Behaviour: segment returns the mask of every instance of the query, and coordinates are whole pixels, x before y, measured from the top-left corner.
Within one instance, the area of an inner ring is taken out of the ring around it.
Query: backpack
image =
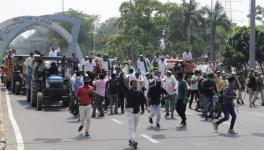
[[[110,94],[117,94],[119,89],[119,87],[118,80],[116,79],[111,79],[110,78],[109,83],[108,89]]]
[[[80,86],[82,86],[83,83],[82,83],[81,79],[76,79],[73,84],[73,90],[74,92],[77,91]]]

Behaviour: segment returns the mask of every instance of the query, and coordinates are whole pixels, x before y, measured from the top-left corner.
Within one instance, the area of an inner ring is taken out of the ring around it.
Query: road
[[[84,149],[93,150],[127,150],[131,149],[128,145],[128,128],[126,115],[107,115],[103,118],[99,119],[92,119],[90,134],[89,138],[84,137],[83,133],[78,133],[77,131],[79,124],[78,119],[73,117],[67,110],[59,106],[55,106],[46,108],[42,111],[37,111],[28,104],[25,96],[18,96],[7,92],[1,87],[1,98],[7,103],[7,95],[10,101],[15,120],[21,133],[23,139],[23,143],[18,143],[26,150],[80,150]],[[227,134],[230,121],[219,126],[219,131],[215,132],[211,123],[203,120],[198,113],[192,110],[187,110],[188,117],[186,130],[179,128],[180,120],[178,116],[174,119],[166,119],[162,116],[161,123],[161,128],[158,129],[148,123],[148,114],[146,113],[140,116],[140,120],[137,132],[138,149],[143,150],[159,150],[164,149],[168,150],[175,149],[182,150],[186,149],[191,150],[235,150],[248,150],[252,149],[257,150],[262,150],[264,146],[264,109],[260,105],[260,100],[256,108],[249,108],[247,104],[238,108],[239,112],[235,129],[240,134],[236,135],[231,135]],[[17,144],[14,131],[10,119],[6,113],[6,122],[7,150],[17,150]]]

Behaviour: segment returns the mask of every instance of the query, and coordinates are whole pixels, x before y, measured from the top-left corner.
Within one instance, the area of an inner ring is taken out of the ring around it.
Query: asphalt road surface
[[[103,118],[97,119],[92,119],[90,133],[90,137],[86,138],[83,133],[76,132],[79,126],[78,119],[73,117],[68,110],[60,106],[47,107],[42,111],[37,111],[27,102],[25,96],[18,96],[5,91],[3,87],[0,89],[1,98],[6,104],[10,101],[14,118],[10,119],[17,124],[15,135],[13,125],[7,115],[8,109],[6,107],[6,122],[7,150],[84,150],[127,150],[131,149],[128,145],[128,126],[126,114],[121,115],[107,115]],[[236,124],[234,129],[240,134],[236,135],[227,134],[230,121],[219,126],[218,132],[214,132],[212,122],[204,121],[197,112],[187,109],[187,129],[180,129],[180,118],[175,116],[176,119],[167,119],[163,117],[164,113],[162,111],[162,118],[160,124],[162,128],[158,129],[148,123],[148,113],[141,114],[137,132],[138,150],[170,150],[174,149],[183,150],[258,150],[264,150],[264,107],[259,106],[261,101],[257,100],[257,108],[249,108],[247,104],[238,108],[239,111]],[[20,130],[21,139],[18,136]],[[17,139],[20,141],[18,144]]]

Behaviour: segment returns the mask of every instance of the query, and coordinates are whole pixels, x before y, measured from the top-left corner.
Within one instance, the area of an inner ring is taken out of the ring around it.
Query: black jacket
[[[126,93],[126,99],[127,103],[126,104],[126,108],[133,108],[133,113],[139,113],[141,104],[144,104],[146,100],[145,96],[144,96],[143,92],[130,90]]]

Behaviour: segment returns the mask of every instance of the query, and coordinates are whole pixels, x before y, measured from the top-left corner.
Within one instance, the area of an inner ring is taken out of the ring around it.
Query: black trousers
[[[176,110],[179,116],[181,117],[182,121],[181,123],[185,125],[186,125],[186,113],[185,115],[186,109],[186,103],[183,102],[183,99],[178,99],[176,103]]]
[[[194,97],[197,99],[199,96],[198,90],[191,90],[190,93],[191,91],[191,96],[189,104],[189,107],[191,107],[193,102]]]
[[[121,109],[121,111],[124,111],[124,105],[125,105],[124,101],[125,97],[123,92],[119,92],[119,102]]]

